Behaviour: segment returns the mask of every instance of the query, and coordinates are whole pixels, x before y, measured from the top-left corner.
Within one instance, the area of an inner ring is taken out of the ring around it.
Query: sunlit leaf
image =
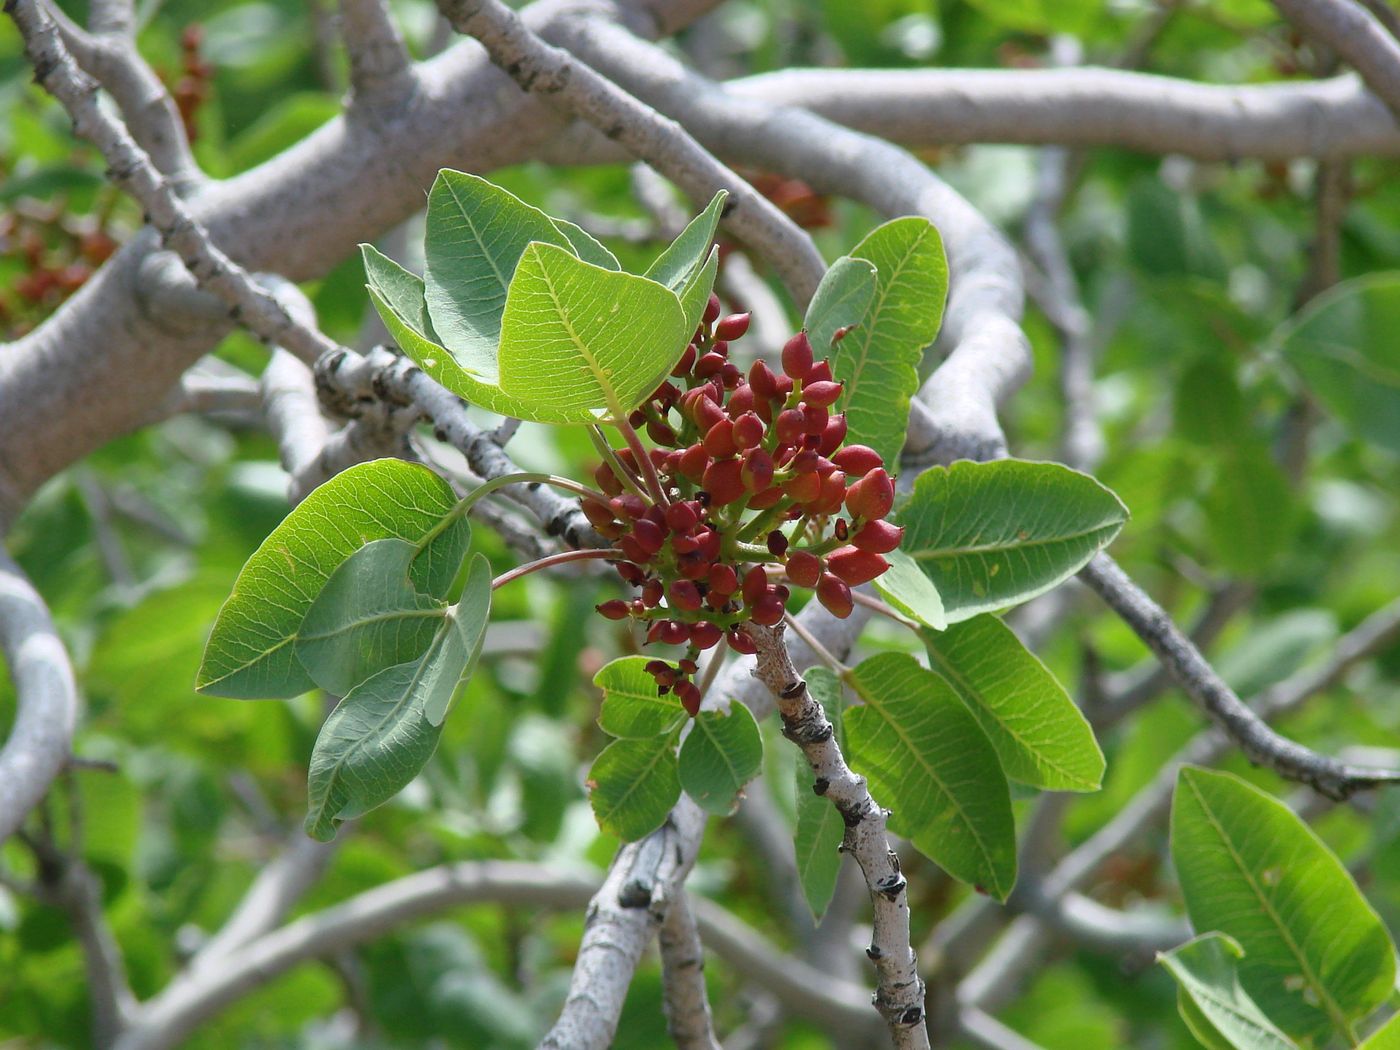
[[[734,810],[743,787],[759,773],[762,762],[763,747],[757,724],[746,705],[735,700],[726,711],[700,711],[681,746],[679,757],[679,775],[683,789],[703,810],[718,815],[726,815]]]
[[[592,809],[600,827],[625,841],[634,841],[643,837],[661,825],[680,796],[681,788],[676,751],[676,732],[644,738],[615,740],[600,753],[590,769],[587,780]]]
[[[841,864],[839,848],[844,836],[844,820],[830,800],[814,792],[815,778],[810,766],[800,751],[796,751],[797,814],[794,844],[798,874],[803,893],[816,921],[825,913],[834,892]],[[844,753],[846,748],[843,724],[844,692],[839,679],[827,668],[816,667],[806,670],[804,677],[811,695],[821,704],[835,732],[835,740]]]
[[[604,696],[598,722],[604,731],[615,737],[644,739],[669,732],[679,726],[687,714],[675,694],[658,695],[656,680],[644,669],[650,658],[641,656],[628,656],[613,660],[598,671],[593,680],[595,685],[603,690]]]
[[[1183,1010],[1183,1017],[1200,1039],[1204,1025],[1212,1031],[1205,1038],[1215,1037],[1238,1050],[1296,1050],[1296,1045],[1274,1026],[1240,984],[1236,962],[1244,954],[1238,943],[1220,933],[1209,933],[1198,937],[1179,947],[1159,955],[1158,960],[1178,981],[1180,995],[1187,997],[1194,1011]]]

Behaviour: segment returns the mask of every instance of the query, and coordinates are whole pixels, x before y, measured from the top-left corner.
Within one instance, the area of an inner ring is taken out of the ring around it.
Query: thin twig
[[[340,0],[340,24],[350,62],[350,79],[354,94],[352,106],[371,100],[377,101],[392,100],[413,87],[412,62],[386,0]]]
[[[296,321],[276,297],[259,288],[248,273],[219,249],[179,196],[174,185],[157,169],[120,120],[104,112],[98,102],[98,84],[78,67],[51,18],[35,0],[6,0],[6,8],[23,37],[25,52],[40,84],[62,104],[72,119],[75,132],[98,147],[108,165],[108,176],[140,204],[166,246],[178,254],[201,288],[217,297],[228,310],[229,316],[271,344],[284,346],[310,363],[336,345],[319,332]]]
[[[1241,701],[1161,607],[1142,591],[1110,557],[1099,553],[1079,575],[1126,622],[1170,670],[1182,689],[1227,733],[1252,761],[1267,766],[1283,777],[1309,784],[1329,798],[1343,800],[1357,791],[1400,781],[1400,771],[1356,767],[1317,753],[1278,734]]]
[[[1274,0],[1274,6],[1306,36],[1324,44],[1357,70],[1370,88],[1389,108],[1395,117],[1400,120],[1400,42],[1363,6],[1350,0]]]

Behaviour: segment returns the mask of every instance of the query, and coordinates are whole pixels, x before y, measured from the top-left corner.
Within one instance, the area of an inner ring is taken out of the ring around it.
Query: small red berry
[[[696,359],[696,349],[694,344],[688,344],[679,360],[669,373],[674,377],[683,377],[691,372]]]
[[[671,531],[680,534],[688,533],[698,522],[700,515],[700,509],[694,501],[681,501],[670,504],[665,511],[665,520],[668,527]]]
[[[753,412],[748,412],[736,418],[732,435],[735,444],[742,450],[756,448],[762,441],[765,430],[762,420]]]
[[[805,378],[804,383],[811,384],[822,382],[829,382],[833,380],[833,374],[828,360],[823,360],[816,362]]]
[[[713,462],[705,469],[702,479],[703,488],[709,495],[711,504],[715,506],[723,506],[733,502],[743,496],[746,490],[741,476],[742,464],[737,458]]]
[[[703,442],[704,448],[709,455],[716,458],[723,458],[735,455],[739,450],[735,440],[734,433],[735,423],[726,417],[722,417],[707,430]]]
[[[803,413],[797,409],[784,409],[777,417],[774,424],[779,442],[786,444],[792,444],[799,440],[805,430],[805,419]]]
[[[626,618],[630,607],[624,600],[614,599],[595,606],[596,610],[607,619],[618,621]]]
[[[610,465],[606,463],[601,463],[594,469],[594,477],[599,489],[609,496],[618,496],[623,492],[622,482],[617,478]]]
[[[695,582],[688,579],[682,579],[672,583],[669,588],[669,602],[672,607],[685,611],[697,611],[701,609],[703,602],[703,598]]]
[[[743,579],[742,594],[746,604],[753,605],[766,592],[768,585],[767,573],[762,565],[755,565],[747,571]]]
[[[751,617],[755,623],[765,626],[773,626],[782,620],[784,612],[784,601],[778,594],[770,591],[761,596],[751,607]]]
[[[744,415],[753,411],[757,402],[753,392],[752,386],[746,383],[741,383],[731,393],[726,406],[726,411],[730,418],[736,421]]]
[[[749,382],[757,398],[768,400],[775,398],[778,392],[777,383],[777,378],[764,360],[758,359],[752,365],[749,374]]]
[[[809,404],[825,407],[834,404],[841,394],[843,387],[841,383],[827,381],[809,382],[804,383],[802,391],[803,400]]]
[[[684,708],[691,717],[696,717],[699,712],[702,696],[698,688],[691,682],[686,681],[676,685],[675,694],[680,700]]]
[[[747,489],[752,492],[761,492],[769,488],[773,481],[774,467],[771,455],[763,448],[755,448],[745,456],[741,475]]]
[[[845,414],[841,413],[830,418],[821,436],[821,440],[818,450],[823,456],[831,456],[834,451],[840,447],[848,432],[848,425]]]
[[[766,545],[770,553],[776,558],[781,559],[789,547],[789,541],[786,535],[779,530],[772,530],[766,538]]]
[[[848,488],[845,503],[852,516],[868,520],[882,518],[889,513],[893,506],[895,492],[893,480],[883,467],[878,467],[871,470],[857,482]]]
[[[738,577],[733,567],[727,564],[715,564],[708,569],[707,581],[710,592],[726,598],[739,589]]]
[[[716,646],[723,636],[722,630],[714,624],[707,621],[702,621],[691,625],[690,630],[690,640],[692,645],[701,650],[706,650]]]
[[[635,522],[632,532],[632,536],[641,548],[649,554],[654,554],[660,551],[667,537],[661,527],[648,519],[643,518]]]
[[[751,637],[745,632],[736,627],[728,630],[725,635],[728,645],[737,653],[748,655],[756,653],[757,649]]]
[[[702,444],[698,443],[681,452],[677,465],[680,474],[692,482],[699,483],[709,462],[709,457]]]
[[[822,489],[822,479],[814,470],[806,473],[798,474],[783,485],[783,490],[786,495],[797,503],[802,504],[813,502],[820,497]]]
[[[721,303],[719,298],[716,294],[711,293],[702,317],[702,323],[706,325],[711,325],[718,318],[721,308]]]

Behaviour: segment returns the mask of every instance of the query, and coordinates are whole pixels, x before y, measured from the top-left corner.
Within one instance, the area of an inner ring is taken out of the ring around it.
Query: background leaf
[[[759,773],[762,765],[763,747],[757,724],[745,704],[734,700],[726,711],[700,711],[682,744],[679,755],[679,774],[682,788],[703,810],[718,815],[727,815],[734,810],[743,787]]]
[[[845,727],[851,767],[866,777],[875,800],[892,810],[892,824],[920,850],[953,875],[1004,901],[1014,884],[1016,869],[1015,833],[1007,784],[993,748],[975,720],[944,681],[905,654],[883,653],[865,660],[852,670],[849,684],[864,703],[845,711]]]
[[[1172,950],[1159,954],[1158,960],[1178,982],[1180,995],[1187,998],[1195,1010],[1190,1016],[1183,1014],[1192,1030],[1200,1036],[1201,1022],[1205,1023],[1225,1045],[1243,1050],[1296,1050],[1296,1045],[1277,1029],[1240,985],[1236,961],[1243,953],[1237,942],[1217,932],[1200,936]]]
[[[1191,922],[1198,931],[1219,930],[1238,941],[1245,953],[1238,970],[1245,990],[1281,1029],[1301,1039],[1344,1030],[1385,1000],[1395,980],[1394,946],[1385,928],[1342,865],[1313,832],[1283,804],[1232,775],[1187,767],[1179,774],[1171,817],[1171,851]]]
[[[794,749],[796,764],[796,808],[795,853],[800,884],[815,921],[821,921],[834,892],[842,861],[839,847],[844,837],[844,820],[830,800],[814,792],[815,776],[802,753]],[[834,673],[824,667],[812,667],[805,672],[804,678],[813,697],[821,703],[834,730],[836,742],[845,754],[846,748],[843,713],[845,706],[844,689]]]
[[[447,482],[423,466],[388,458],[350,467],[313,491],[274,529],[245,564],[215,622],[195,685],[203,693],[240,698],[294,697],[315,684],[295,656],[293,640],[303,618],[332,572],[362,545],[379,539],[398,538],[417,544],[456,504],[456,496]],[[413,564],[409,575],[416,588],[430,595],[445,596],[468,545],[470,530],[465,520],[458,520],[436,537]]]
[[[1002,460],[984,463],[964,461],[927,470],[917,478],[911,498],[898,510],[897,521],[907,529],[900,548],[913,557],[938,590],[949,622],[964,620],[979,613],[1001,610],[1045,592],[1073,574],[1117,535],[1127,518],[1127,510],[1113,493],[1089,476],[1054,463]]]
[[[910,398],[918,387],[918,365],[939,330],[947,288],[947,269],[941,239],[932,224],[922,217],[904,217],[887,222],[867,235],[850,251],[851,256],[869,261],[876,267],[876,286],[871,304],[860,325],[837,344],[831,357],[834,376],[846,385],[837,407],[847,413],[850,442],[867,444],[882,455],[888,464],[896,463],[905,438]]]
[[[676,733],[667,733],[647,738],[615,740],[600,753],[590,769],[587,781],[591,806],[600,827],[624,841],[636,841],[660,826],[680,797],[681,786],[675,749]]]
[[[931,668],[948,683],[978,721],[996,751],[1008,778],[1045,790],[1092,791],[1098,789],[1106,765],[1091,728],[1056,678],[1007,626],[994,616],[983,614],[953,626],[944,632],[926,630],[919,633],[929,655]]]
[[[1301,375],[1308,389],[1361,438],[1400,453],[1400,346],[1393,337],[1400,322],[1400,273],[1374,274],[1343,283],[1321,296],[1273,336],[1283,356]]]

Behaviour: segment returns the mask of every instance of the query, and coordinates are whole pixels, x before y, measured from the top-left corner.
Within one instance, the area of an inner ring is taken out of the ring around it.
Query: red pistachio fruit
[[[813,365],[813,350],[805,330],[790,338],[782,349],[781,358],[784,372],[792,379],[798,381],[805,380]]]
[[[853,610],[853,602],[850,589],[841,579],[829,572],[820,577],[816,589],[817,596],[822,605],[839,618],[847,618]]]
[[[738,459],[728,459],[711,463],[705,470],[702,479],[702,486],[709,495],[712,505],[723,506],[736,501],[745,494],[745,487],[741,476],[742,464]]]
[[[619,599],[614,599],[595,606],[596,610],[606,618],[612,620],[621,620],[627,617],[629,609],[628,603]]]
[[[789,579],[800,586],[811,588],[817,584],[822,572],[822,563],[820,558],[807,551],[798,550],[790,552],[786,561],[786,571]]]
[[[728,645],[737,653],[748,655],[756,654],[756,646],[747,633],[737,628],[730,628],[725,635]]]
[[[735,340],[740,338],[747,332],[750,322],[750,314],[746,312],[727,316],[719,320],[715,328],[715,338],[723,340]]]
[[[857,482],[848,488],[846,498],[846,507],[853,517],[869,520],[883,518],[893,507],[895,491],[893,481],[887,472],[880,466],[871,470]]]
[[[904,529],[885,520],[870,520],[850,538],[851,545],[866,551],[882,554],[895,550],[899,545]]]
[[[880,554],[850,546],[839,548],[827,557],[827,563],[830,571],[852,587],[868,582],[880,575],[890,566]]]

